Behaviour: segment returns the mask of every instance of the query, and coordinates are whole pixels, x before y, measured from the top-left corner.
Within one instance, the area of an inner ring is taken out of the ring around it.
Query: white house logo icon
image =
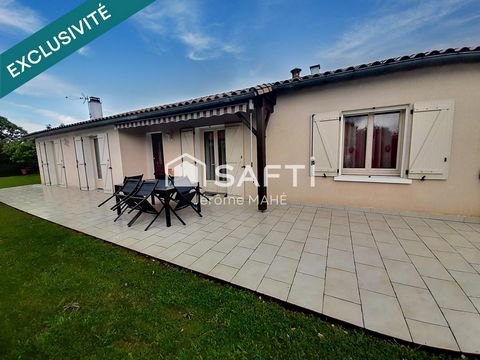
[[[188,177],[192,183],[198,183],[202,184],[202,185],[206,183],[206,164],[188,153],[185,153],[181,155],[165,164],[166,172],[172,176],[171,172],[173,169],[173,177]]]

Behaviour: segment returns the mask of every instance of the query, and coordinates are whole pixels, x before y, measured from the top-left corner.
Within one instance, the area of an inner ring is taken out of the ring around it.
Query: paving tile
[[[264,238],[264,235],[263,235],[251,233],[247,235],[246,235],[243,240],[242,239],[238,245],[238,246],[245,247],[251,249],[256,249],[260,243],[261,243]]]
[[[415,343],[432,347],[440,348],[455,351],[459,351],[459,348],[455,339],[451,331],[448,327],[435,325],[414,320],[406,318],[406,320],[413,340]]]
[[[442,326],[448,326],[437,304],[429,291],[430,290],[399,284],[394,284],[395,291],[405,317],[411,319]]]
[[[412,229],[417,235],[422,236],[434,236],[432,237],[438,236],[438,233],[434,231],[431,227],[425,224],[426,225],[411,225]]]
[[[185,255],[186,254],[198,257],[202,256],[204,254],[211,248],[217,244],[215,241],[211,240],[203,239],[198,242],[187,250],[185,251]]]
[[[225,255],[224,253],[211,250],[209,250],[190,266],[192,270],[207,274],[222,260]]]
[[[325,227],[316,225],[312,225],[314,226],[311,226],[308,236],[310,237],[322,239],[327,240],[329,236],[330,232],[329,226]]]
[[[304,230],[297,229],[293,229],[287,234],[286,239],[288,240],[300,242],[304,243],[306,240],[308,235],[308,231]]]
[[[223,228],[220,228],[211,233],[208,233],[205,237],[205,239],[213,240],[218,242],[219,241],[226,237],[226,236],[232,232],[232,230],[231,229],[227,229],[222,227]]]
[[[414,231],[410,229],[402,228],[394,228],[392,230],[397,238],[398,239],[412,240],[416,241],[420,241],[420,239]]]
[[[327,252],[328,240],[311,237],[308,237],[304,247],[303,251],[315,254],[327,256]]]
[[[304,244],[299,242],[287,240],[285,240],[280,248],[277,255],[299,260],[304,246]]]
[[[167,248],[156,245],[153,245],[143,250],[142,253],[155,257],[156,257],[165,250],[167,249]]]
[[[409,258],[403,249],[399,244],[377,243],[378,249],[383,259],[397,260],[400,261],[410,262]]]
[[[350,229],[349,225],[337,224],[336,225],[335,223],[331,225],[330,230],[330,235],[339,235],[350,236]]]
[[[349,272],[327,267],[326,275],[325,290],[325,294],[338,298],[346,300],[355,303],[360,304],[360,300],[359,296],[357,279],[356,274]]]
[[[287,233],[283,232],[275,231],[271,230],[262,241],[264,243],[272,245],[281,246],[287,235]]]
[[[444,309],[443,312],[456,338],[461,351],[468,353],[480,353],[480,336],[477,335],[480,334],[480,315],[459,311]]]
[[[294,304],[304,307],[311,310],[316,311],[321,313],[323,309],[324,280],[320,278],[297,272],[293,281],[287,301]]]
[[[236,284],[243,287],[253,290],[257,289],[269,267],[269,265],[255,261],[251,260],[247,260],[247,261],[232,279],[232,283]]]
[[[467,272],[471,272],[475,273],[475,271],[465,260],[462,256],[456,253],[452,253],[439,251],[434,251],[434,253],[438,259],[446,269],[450,270],[454,270]]]
[[[356,263],[364,264],[384,268],[383,262],[377,249],[368,247],[360,246],[354,246],[354,259]]]
[[[442,264],[435,258],[429,258],[418,256],[410,256],[410,257],[418,272],[423,276],[440,279],[449,280],[454,280]]]
[[[360,264],[356,264],[358,281],[359,288],[376,292],[391,296],[395,296],[390,280],[387,273],[384,268],[380,268],[372,266]]]
[[[247,226],[242,225],[238,227],[229,234],[230,236],[242,239],[252,230],[252,228]]]
[[[290,285],[286,283],[268,278],[264,277],[256,291],[261,293],[281,300],[286,301],[290,289]]]
[[[298,260],[293,259],[280,256],[277,255],[274,259],[267,272],[265,275],[265,277],[291,284],[293,280],[298,263]]]
[[[457,233],[453,234],[441,234],[442,238],[446,240],[451,246],[456,247],[460,247],[473,248],[473,245],[466,239],[461,235]]]
[[[455,251],[448,242],[443,239],[439,237],[433,237],[421,236],[422,241],[426,244],[429,249],[433,251],[434,250],[445,252],[455,252]]]
[[[354,260],[352,252],[344,251],[329,248],[328,250],[327,263],[328,267],[334,268],[342,270],[351,272],[355,273],[355,267]]]
[[[172,263],[184,267],[188,267],[194,262],[198,259],[197,257],[185,254],[180,254],[172,260]]]
[[[335,249],[339,250],[348,251],[352,251],[352,242],[350,236],[339,235],[331,234],[329,237],[328,246]]]
[[[399,239],[400,244],[408,255],[414,255],[428,257],[434,257],[433,253],[429,250],[427,246],[422,242],[409,240]]]
[[[391,230],[373,230],[372,228],[372,233],[374,238],[377,243],[398,244],[398,240],[397,239]]]
[[[233,277],[234,277],[238,270],[237,268],[234,268],[220,263],[215,266],[209,273],[209,275],[222,280],[227,281],[231,281]]]
[[[368,224],[366,223],[350,223],[350,230],[353,232],[369,234],[371,234],[371,230]]]
[[[279,246],[270,245],[270,244],[261,243],[253,253],[250,257],[250,259],[268,264],[270,264],[273,260],[279,249]]]
[[[480,297],[470,297],[471,302],[473,303],[479,313],[480,313]]]
[[[213,250],[221,252],[226,253],[230,252],[241,240],[241,239],[235,237],[227,236],[222,240],[220,241],[211,249]]]
[[[430,291],[434,297],[436,301],[440,307],[455,310],[470,312],[476,312],[476,309],[468,298],[457,284],[456,282],[452,281],[442,280],[430,278],[425,277],[424,279]]]
[[[365,328],[377,332],[408,341],[411,341],[411,337],[399,304],[396,298],[362,289],[360,291],[362,302],[362,310],[365,324]]]
[[[221,264],[236,268],[238,269],[242,267],[243,265],[253,252],[253,250],[251,249],[240,247],[235,247],[232,251],[225,256],[221,262]]]
[[[272,231],[274,231],[288,233],[291,229],[293,225],[291,222],[280,221],[276,223],[272,229]]]
[[[297,272],[300,272],[306,274],[323,278],[325,278],[326,257],[322,255],[313,254],[304,252],[301,257],[298,267]]]
[[[363,321],[361,306],[358,304],[347,301],[326,295],[324,296],[323,313],[326,315],[339,320],[344,321],[357,326],[362,327],[364,326]]]
[[[395,282],[401,284],[413,286],[422,288],[426,288],[426,287],[415,267],[410,263],[399,261],[385,259],[384,261],[389,276],[392,282]]]
[[[191,247],[191,245],[182,242],[178,242],[165,250],[161,253],[161,258],[167,261],[169,261],[173,259]]]
[[[480,250],[476,249],[472,249],[461,247],[457,247],[456,249],[466,260],[468,262],[471,264],[480,264]]]
[[[473,297],[480,297],[480,275],[478,274],[464,272],[456,271],[450,271],[450,273],[455,279],[460,286],[467,295]]]
[[[351,234],[352,238],[352,244],[355,246],[359,246],[377,248],[377,246],[372,235],[365,234],[352,232]]]

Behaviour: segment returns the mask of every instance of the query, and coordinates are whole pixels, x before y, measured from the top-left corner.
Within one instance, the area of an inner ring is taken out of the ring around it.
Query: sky
[[[47,125],[58,126],[88,119],[88,107],[78,98],[83,95],[101,97],[105,116],[140,108],[164,104],[289,78],[291,68],[300,67],[306,75],[311,65],[320,64],[323,71],[434,49],[480,45],[480,0],[349,0],[345,1],[305,0],[288,1],[284,0],[156,0],[153,4],[105,34],[0,100],[0,114],[30,132],[44,129]],[[81,0],[0,0],[0,54],[81,4]]]

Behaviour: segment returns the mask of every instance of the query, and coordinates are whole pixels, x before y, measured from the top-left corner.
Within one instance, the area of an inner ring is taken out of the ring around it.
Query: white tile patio
[[[107,195],[100,193],[34,185],[0,190],[0,201],[6,204],[36,216],[133,250],[240,286],[373,331],[418,344],[457,351],[480,354],[480,224],[387,214],[380,212],[296,205],[270,207],[266,213],[259,213],[254,206],[208,205],[203,208],[204,217],[200,218],[190,210],[183,210],[181,214],[188,226],[183,226],[173,218],[173,227],[165,228],[164,218],[159,218],[149,231],[142,231],[150,215],[143,215],[132,228],[126,226],[131,215],[124,215],[119,221],[114,223],[115,214],[106,207],[96,207]]]

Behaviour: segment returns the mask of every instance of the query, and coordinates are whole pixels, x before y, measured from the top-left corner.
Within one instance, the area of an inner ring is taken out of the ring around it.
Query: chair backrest
[[[177,191],[181,193],[182,194],[186,194],[190,192],[191,192],[191,190],[195,189],[196,185],[192,183],[188,177],[184,176],[180,177],[181,176],[178,176],[173,179],[173,184]]]
[[[125,180],[131,179],[136,180],[141,180],[143,178],[143,174],[139,175],[129,176],[125,177]]]
[[[140,182],[140,179],[129,179],[127,178],[121,190],[121,192],[122,192],[127,195],[130,194],[136,190]]]
[[[156,185],[157,185],[158,181],[143,181],[138,189],[134,195],[136,197],[146,197],[150,196],[155,189]]]

